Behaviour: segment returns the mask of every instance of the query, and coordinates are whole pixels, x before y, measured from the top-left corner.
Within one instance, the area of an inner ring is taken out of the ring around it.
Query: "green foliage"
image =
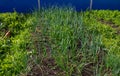
[[[10,39],[4,40],[0,39],[0,58],[3,59],[5,58],[6,54],[10,52],[10,49],[9,51],[11,44],[10,43]]]
[[[93,10],[95,11],[92,11],[92,16],[97,19],[99,20],[103,20],[107,21],[111,23],[111,22],[117,25],[118,26],[120,26],[120,12],[117,10],[113,11],[109,10],[99,10],[101,11],[97,10]]]
[[[11,38],[11,42],[10,51],[3,60],[3,62],[1,64],[1,75],[10,75],[14,74],[14,75],[18,74],[24,69],[26,69],[27,65],[27,52],[26,47],[27,49],[27,45],[29,42],[29,36],[30,38],[29,32],[30,31],[26,30],[22,32],[21,31],[20,35],[15,36],[17,37]]]
[[[0,30],[5,29],[7,32],[8,30],[12,32],[11,33],[13,36],[19,34],[20,32],[20,30],[24,30],[26,28],[30,27],[30,25],[32,24],[28,23],[28,19],[27,18],[29,17],[26,17],[30,15],[25,15],[21,13],[22,14],[19,14],[16,12],[12,13],[7,13],[3,14],[5,13],[0,14],[0,21],[2,24],[0,28]],[[29,20],[31,21],[30,18]],[[18,30],[19,30],[19,31],[18,32]]]
[[[89,29],[89,30],[94,31],[97,33],[101,34],[102,38],[103,45],[106,47],[107,53],[106,61],[105,62],[107,67],[111,68],[114,76],[115,73],[115,76],[117,76],[120,72],[119,66],[120,62],[119,57],[120,59],[120,35],[118,32],[116,35],[116,31],[117,33],[120,29],[119,30],[120,24],[119,25],[120,21],[119,15],[120,17],[120,12],[116,10],[115,11],[107,10],[94,10],[90,12],[85,12],[84,15],[84,22]]]
[[[0,35],[1,33],[0,42],[0,76],[14,76],[18,75],[18,74],[26,69],[27,65],[27,59],[28,61],[27,56],[28,56],[27,53],[27,48],[31,46],[29,46],[30,40],[30,33],[31,25],[33,25],[34,17],[32,17],[29,15],[19,14],[16,12],[12,13],[7,13],[3,14],[5,13],[0,14],[0,21],[2,24],[0,27]],[[4,37],[4,36],[9,29],[10,31],[10,37]]]

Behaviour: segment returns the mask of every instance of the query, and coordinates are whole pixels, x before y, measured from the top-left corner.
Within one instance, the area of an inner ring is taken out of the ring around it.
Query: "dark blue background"
[[[14,8],[17,12],[29,12],[33,10],[38,8],[38,4],[37,2],[39,1],[35,0],[0,0],[0,12],[12,12]],[[77,11],[83,10],[87,10],[85,9],[89,8],[89,6],[90,0],[41,0],[41,7],[48,7],[53,5],[64,6],[70,6],[68,5],[75,7]],[[93,0],[93,9],[107,9],[116,10],[120,10],[120,0]]]

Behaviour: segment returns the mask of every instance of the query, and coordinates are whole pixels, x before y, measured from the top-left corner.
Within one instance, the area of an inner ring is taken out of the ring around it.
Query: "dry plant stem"
[[[7,32],[3,38],[9,37],[10,35],[10,30],[8,31]]]

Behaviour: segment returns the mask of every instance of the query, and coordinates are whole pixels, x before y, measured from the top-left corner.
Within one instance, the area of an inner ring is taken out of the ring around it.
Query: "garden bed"
[[[102,76],[106,75],[107,76],[119,76],[120,72],[120,68],[119,70],[120,64],[120,59],[119,61],[120,55],[120,33],[119,35],[120,27],[120,11],[102,10],[96,10],[81,12],[80,13],[71,8],[51,8],[53,9],[49,9],[38,11],[40,12],[35,12],[31,15],[32,14],[22,14],[14,12],[15,13],[4,13],[0,14],[0,75],[10,76],[14,76],[18,75],[23,76],[74,76],[95,76],[97,75]]]

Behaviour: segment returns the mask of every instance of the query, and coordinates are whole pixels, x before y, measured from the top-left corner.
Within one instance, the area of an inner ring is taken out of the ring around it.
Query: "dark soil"
[[[51,52],[49,51],[51,51],[50,47],[48,43],[48,39],[49,41],[48,37],[43,36],[40,31],[40,27],[36,27],[35,32],[34,32],[31,34],[34,45],[34,49],[38,50],[37,51],[36,56],[35,58],[35,56],[32,57],[28,63],[29,64],[32,66],[31,69],[27,74],[27,76],[65,76],[65,72],[60,69],[57,65],[55,61],[51,56]],[[37,63],[33,62],[33,61],[36,57],[40,61]],[[46,56],[43,55],[44,53],[43,49],[45,48],[46,50]],[[31,63],[32,62],[34,63]]]
[[[44,59],[43,59],[42,63],[38,64],[39,65],[34,65],[30,72],[26,75],[28,76],[65,76],[65,72],[60,69],[55,62],[56,61],[52,58],[46,58]]]
[[[86,64],[83,68],[82,72],[82,76],[94,76],[94,74],[95,68],[94,70],[95,64],[93,63],[90,63]]]

